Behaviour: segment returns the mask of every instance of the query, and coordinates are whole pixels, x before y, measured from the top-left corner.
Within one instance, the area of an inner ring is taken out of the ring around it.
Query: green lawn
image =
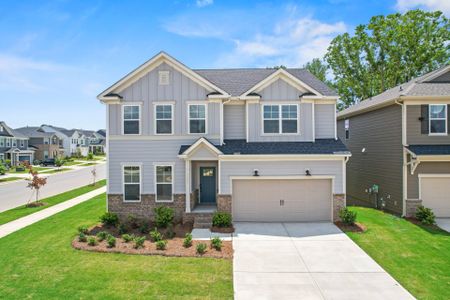
[[[43,172],[39,173],[44,175],[46,174],[50,174],[62,172],[70,170],[73,170],[70,168],[62,168],[58,169],[54,169],[50,171],[46,172]]]
[[[68,191],[54,196],[42,199],[42,202],[47,203],[47,205],[38,207],[32,207],[20,206],[16,208],[0,213],[0,225],[1,225],[14,220],[49,207],[76,197],[94,190],[98,188],[106,185],[106,180],[100,180],[95,186],[89,185]]]
[[[104,194],[0,239],[0,299],[61,299],[65,298],[78,299],[233,299],[232,280],[232,260],[188,258],[173,258],[158,256],[145,256],[89,252],[74,250],[70,244],[76,233],[76,228],[81,225],[92,225],[98,222],[98,218],[105,210],[105,196]]]
[[[89,162],[91,163],[85,163],[80,166],[90,166],[97,165],[97,163],[93,162]]]
[[[350,208],[358,213],[358,221],[366,225],[368,230],[364,233],[346,233],[353,240],[378,263],[418,299],[450,299],[450,234],[438,229],[415,225],[404,219],[374,209],[357,207]]]
[[[0,179],[0,183],[14,181],[19,180],[24,178],[21,177],[9,177],[5,178],[2,178]]]
[[[66,161],[64,164],[64,166],[69,166],[78,165],[82,164],[82,162],[74,161]]]
[[[13,173],[24,174],[30,172],[26,169],[23,171],[16,171],[16,169],[14,168],[10,168],[12,169],[8,170],[8,173],[15,174]],[[37,167],[33,167],[33,170],[38,171],[48,170],[50,168]]]

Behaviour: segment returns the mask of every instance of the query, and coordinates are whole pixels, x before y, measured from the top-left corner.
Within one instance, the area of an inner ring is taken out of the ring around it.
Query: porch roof
[[[448,145],[410,145],[407,147],[410,151],[419,156],[422,155],[450,155],[450,144]]]

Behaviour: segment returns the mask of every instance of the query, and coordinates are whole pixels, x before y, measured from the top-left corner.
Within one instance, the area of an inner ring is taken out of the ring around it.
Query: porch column
[[[191,183],[191,161],[188,159],[186,159],[185,162],[185,204],[186,208],[185,209],[186,213],[189,213],[191,211],[190,204]]]

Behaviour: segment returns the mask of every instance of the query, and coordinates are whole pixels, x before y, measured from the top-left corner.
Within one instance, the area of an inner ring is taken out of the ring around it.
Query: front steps
[[[193,228],[210,228],[212,225],[212,218],[214,213],[194,213],[194,219]]]

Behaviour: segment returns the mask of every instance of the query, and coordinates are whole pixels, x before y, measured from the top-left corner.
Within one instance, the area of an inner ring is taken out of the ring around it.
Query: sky
[[[300,67],[312,59],[324,55],[331,40],[336,36],[345,32],[352,33],[356,25],[367,23],[372,16],[406,11],[410,9],[439,10],[450,16],[450,0],[338,0],[284,1],[200,0],[130,1],[106,0],[12,1],[0,0],[0,119],[13,128],[29,125],[51,124],[70,128],[97,129],[105,127],[105,107],[95,98],[99,93],[160,51],[164,50],[191,68],[263,67],[279,65],[290,67]]]

